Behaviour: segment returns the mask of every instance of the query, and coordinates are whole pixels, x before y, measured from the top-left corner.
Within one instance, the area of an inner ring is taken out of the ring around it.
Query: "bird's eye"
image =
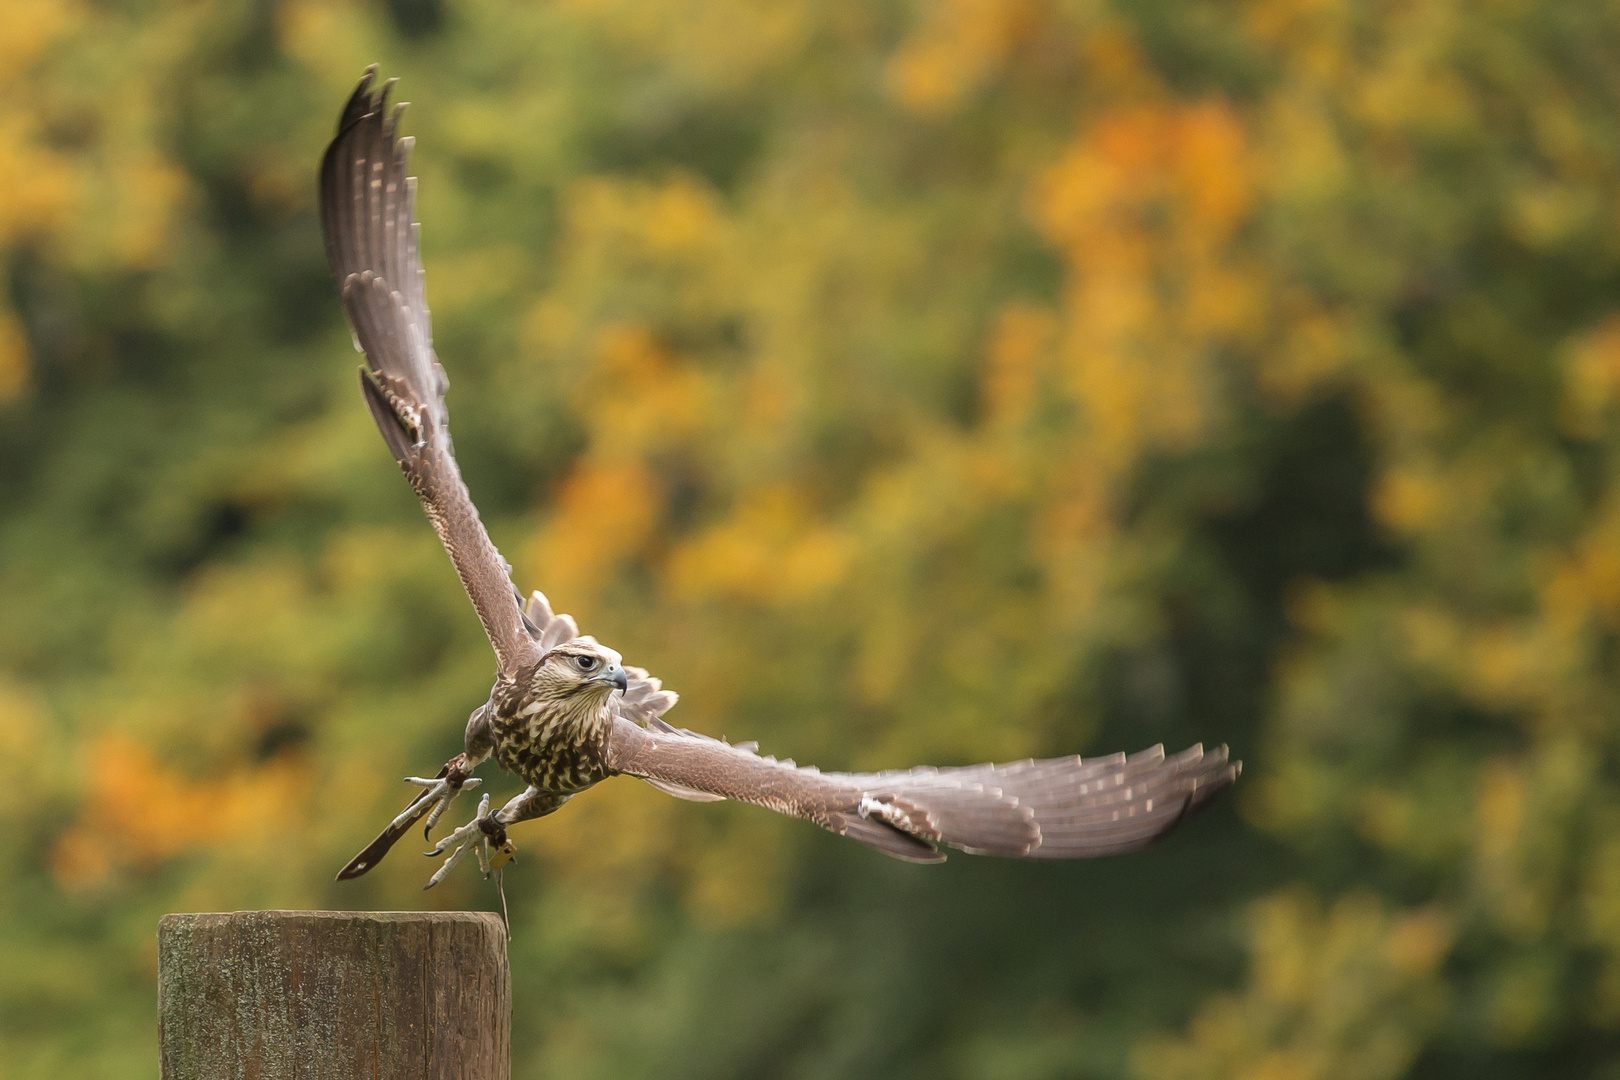
[[[584,672],[589,672],[593,670],[598,666],[599,662],[598,658],[590,656],[580,656],[575,658],[575,662],[578,668]]]

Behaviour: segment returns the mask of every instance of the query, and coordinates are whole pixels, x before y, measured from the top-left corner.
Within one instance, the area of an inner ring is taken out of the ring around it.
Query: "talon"
[[[481,799],[478,812],[474,819],[441,839],[433,849],[423,853],[428,857],[436,857],[448,851],[449,855],[431,877],[424,890],[431,888],[442,880],[454,865],[463,859],[469,851],[475,852],[482,870],[486,877],[495,869],[490,853],[492,839],[497,850],[503,845],[510,846],[506,838],[504,825],[490,815],[490,797],[486,793]]]
[[[395,817],[376,839],[339,872],[338,880],[348,880],[362,875],[374,867],[386,854],[417,822],[425,819],[424,839],[431,840],[431,831],[461,791],[478,787],[483,781],[471,775],[467,754],[463,753],[451,759],[435,777],[407,776],[404,781],[423,790]]]
[[[471,775],[462,768],[466,756],[460,755],[449,763],[441,777],[431,779],[407,776],[406,781],[429,789],[423,797],[437,802],[424,821],[424,840],[430,840],[432,831],[461,791],[474,789],[482,783],[482,779]]]

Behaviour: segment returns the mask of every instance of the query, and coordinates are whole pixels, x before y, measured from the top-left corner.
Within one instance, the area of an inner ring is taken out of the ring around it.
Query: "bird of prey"
[[[737,800],[803,819],[905,861],[942,862],[942,847],[1015,858],[1078,858],[1132,851],[1157,839],[1232,783],[1241,769],[1223,746],[1209,753],[1199,745],[1167,757],[1161,745],[1139,753],[868,773],[824,772],[670,725],[661,718],[677,701],[655,678],[587,635],[536,591],[525,601],[480,520],[454,458],[445,401],[448,381],[433,349],[414,210],[415,179],[405,174],[413,140],[395,136],[402,106],[388,107],[391,80],[374,91],[374,65],[348,100],[321,166],[320,197],[326,255],[358,348],[365,354],[359,380],[366,406],[449,555],[492,644],[499,669],[487,702],[470,715],[463,749],[431,778],[409,778],[424,790],[338,877],[364,875],[419,820],[428,834],[458,793],[479,783],[472,770],[490,756],[528,784],[523,792],[491,814],[487,792],[474,819],[445,836],[429,855],[449,854],[429,880],[429,888],[472,850],[487,874],[511,856],[508,827],[554,812],[576,794],[611,776],[634,776],[678,798],[696,801]]]

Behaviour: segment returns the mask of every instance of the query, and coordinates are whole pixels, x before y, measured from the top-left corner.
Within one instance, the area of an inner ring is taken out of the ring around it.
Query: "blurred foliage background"
[[[314,172],[344,96],[374,59],[412,100],[428,283],[463,471],[516,575],[684,695],[672,720],[824,766],[870,768],[1227,741],[1248,766],[1234,797],[1148,853],[1088,864],[1026,866],[964,857],[919,869],[744,806],[690,806],[621,780],[522,830],[510,889],[519,1077],[1393,1080],[1398,1077],[1620,1077],[1620,10],[1600,0],[332,0],[4,0],[0,23],[0,639],[0,1078],[154,1076],[155,924],[163,911],[277,907],[493,907],[494,891],[469,871],[429,894],[410,844],[358,885],[330,877],[410,794],[398,778],[444,761],[489,685],[493,659],[455,577],[363,409],[316,222]]]

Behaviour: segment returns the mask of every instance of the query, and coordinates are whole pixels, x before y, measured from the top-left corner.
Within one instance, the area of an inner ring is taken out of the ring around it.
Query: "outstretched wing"
[[[490,540],[460,474],[453,453],[444,398],[448,383],[433,351],[430,319],[424,296],[414,209],[415,179],[405,175],[412,140],[395,138],[401,105],[388,109],[387,97],[392,81],[373,93],[375,66],[369,68],[343,111],[337,133],[323,157],[320,179],[322,221],[329,264],[357,342],[368,362],[359,375],[364,398],[388,446],[423,503],[426,513],[451,559],[496,652],[501,672],[510,674],[538,659],[538,648],[523,626],[521,609],[509,579],[510,569]]]
[[[750,745],[734,746],[653,720],[646,729],[622,719],[615,724],[608,760],[615,770],[655,782],[750,803],[810,821],[907,861],[935,862],[944,860],[939,844],[974,853],[1027,858],[1080,858],[1127,852],[1150,844],[1233,782],[1242,767],[1229,761],[1226,746],[1207,753],[1199,745],[1167,758],[1161,745],[1137,754],[1083,759],[1078,756],[1004,764],[860,774],[829,773],[758,755]]]

